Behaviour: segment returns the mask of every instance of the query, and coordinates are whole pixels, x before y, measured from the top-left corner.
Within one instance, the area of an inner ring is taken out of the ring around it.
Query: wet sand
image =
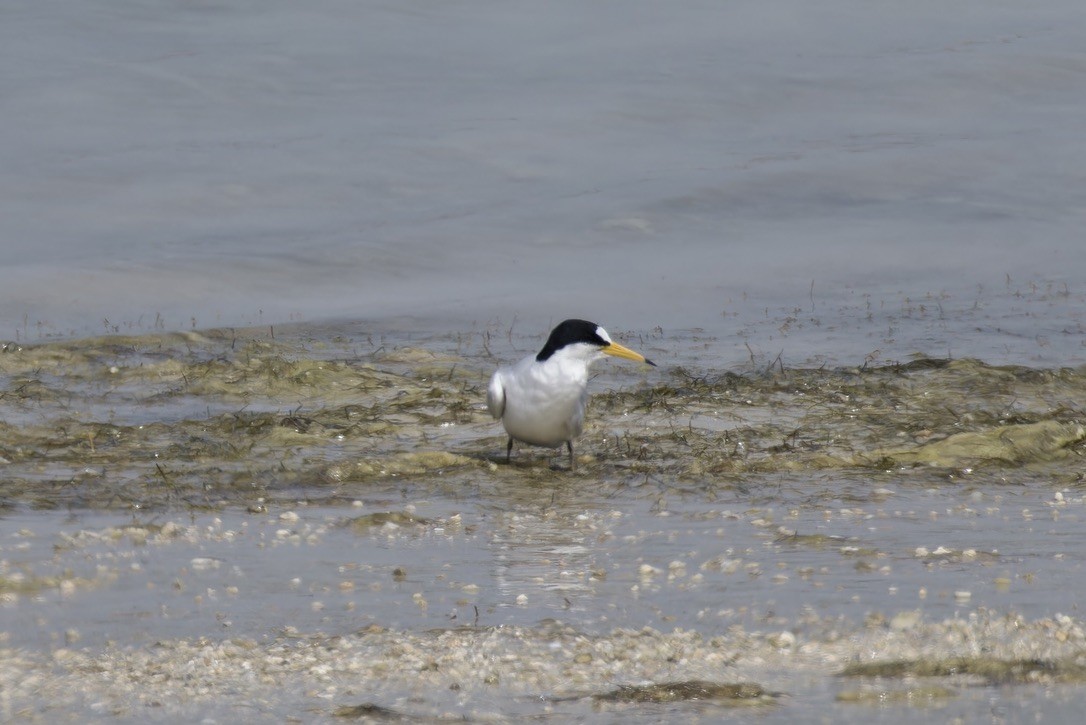
[[[504,439],[481,405],[486,379],[496,363],[539,344],[539,336],[496,326],[453,335],[361,333],[358,325],[99,338],[7,347],[0,356],[3,413],[4,533],[0,545],[0,713],[24,721],[503,719],[522,716],[600,721],[736,717],[762,721],[985,718],[1063,720],[1082,709],[1083,482],[1083,369],[930,358],[851,365],[792,366],[774,356],[722,371],[693,331],[621,337],[664,363],[659,370],[601,364],[575,475],[557,452],[518,447],[511,465],[503,463]]]

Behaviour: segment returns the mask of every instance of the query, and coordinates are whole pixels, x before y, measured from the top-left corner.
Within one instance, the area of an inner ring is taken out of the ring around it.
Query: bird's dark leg
[[[567,445],[569,453],[570,469],[571,473],[575,471],[575,462],[573,445],[571,440],[567,440]]]
[[[511,453],[513,446],[513,439],[510,437],[507,444],[507,451],[506,460],[507,464],[510,463],[511,457]]]

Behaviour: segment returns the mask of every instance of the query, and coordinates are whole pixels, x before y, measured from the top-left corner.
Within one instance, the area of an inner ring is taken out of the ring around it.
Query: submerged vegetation
[[[1021,659],[1004,659],[993,657],[978,656],[943,659],[893,660],[850,664],[840,673],[840,677],[861,678],[936,678],[959,677],[975,681],[985,685],[996,685],[1044,682],[1081,684],[1086,681],[1086,665],[1078,657],[1059,660]]]
[[[356,352],[347,341],[335,344],[277,340],[254,333],[214,332],[120,337],[0,347],[0,469],[5,473],[0,506],[131,508],[253,506],[277,497],[349,500],[358,486],[395,486],[406,479],[440,486],[470,484],[491,478],[555,476],[548,451],[520,449],[510,467],[501,462],[504,438],[482,408],[486,379],[495,364],[486,350],[446,352],[407,347]],[[1086,370],[989,366],[976,360],[924,360],[864,369],[771,369],[743,375],[674,367],[615,391],[595,385],[585,435],[579,446],[584,464],[576,477],[665,478],[682,484],[725,486],[757,473],[818,471],[918,472],[946,478],[986,470],[1034,472],[1041,469],[1065,485],[1082,481],[1080,466],[1067,464],[1086,448],[1081,401],[1086,399]]]
[[[758,684],[749,682],[731,683],[718,683],[699,680],[657,683],[645,685],[625,685],[605,693],[595,695],[594,699],[601,702],[628,703],[666,703],[693,700],[708,700],[719,704],[742,705],[762,705],[774,703],[779,694],[769,692]]]

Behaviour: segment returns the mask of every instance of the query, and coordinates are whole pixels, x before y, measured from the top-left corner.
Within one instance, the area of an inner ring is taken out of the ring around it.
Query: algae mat
[[[120,337],[4,347],[0,353],[0,501],[5,530],[0,542],[0,707],[6,720],[180,719],[339,720],[539,718],[655,721],[663,718],[793,720],[801,713],[847,722],[937,709],[942,719],[983,717],[995,698],[1008,718],[1035,712],[1054,721],[1081,710],[1083,559],[1084,370],[989,366],[980,361],[923,359],[878,367],[719,371],[693,353],[650,373],[600,367],[575,475],[550,451],[521,447],[506,466],[503,435],[482,407],[486,380],[497,363],[489,333],[404,340],[302,333],[276,337],[268,330]],[[682,343],[662,335],[634,341],[651,356]]]
[[[205,510],[299,493],[323,499],[347,493],[347,484],[409,476],[441,487],[453,479],[471,482],[551,479],[546,453],[527,448],[510,468],[495,469],[502,438],[479,404],[494,361],[461,345],[461,354],[403,348],[336,359],[336,346],[289,344],[222,331],[23,346],[9,342],[0,352],[0,445],[7,504],[127,509],[185,506]],[[622,390],[600,390],[592,399],[587,434],[579,447],[587,469],[573,479],[661,477],[689,483],[695,491],[739,484],[748,473],[932,468],[927,477],[1011,467],[1025,480],[1039,471],[1065,484],[1081,481],[1078,464],[1086,434],[1078,401],[1086,400],[1086,370],[992,367],[976,361],[924,360],[872,369],[767,371],[749,376],[672,367]]]

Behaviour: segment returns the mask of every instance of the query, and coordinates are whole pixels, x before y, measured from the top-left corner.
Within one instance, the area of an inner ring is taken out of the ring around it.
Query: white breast
[[[492,415],[500,417],[507,432],[513,438],[529,444],[552,447],[557,446],[578,436],[582,430],[587,394],[588,367],[584,360],[557,356],[539,364],[532,355],[511,367],[503,368],[495,373],[488,388],[488,407]]]

